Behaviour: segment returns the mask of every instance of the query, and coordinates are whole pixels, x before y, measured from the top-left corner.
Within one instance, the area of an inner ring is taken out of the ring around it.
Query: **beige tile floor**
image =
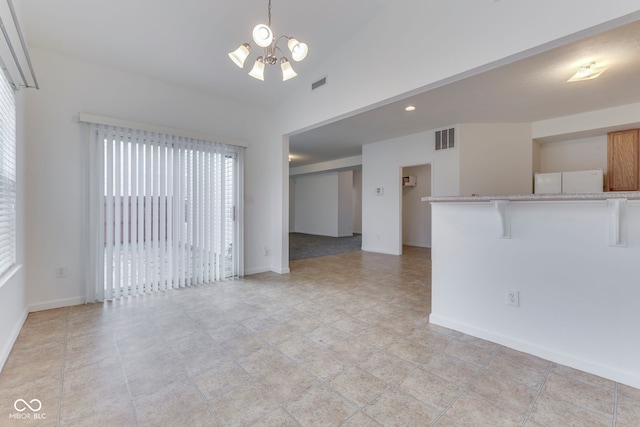
[[[430,304],[430,271],[429,250],[405,247],[405,255],[398,257],[359,252],[291,262],[291,275],[261,274],[237,280],[112,302],[31,313],[0,376],[0,425],[25,426],[474,426],[640,426],[640,391],[428,323]],[[15,400],[41,399],[43,419],[9,419]]]

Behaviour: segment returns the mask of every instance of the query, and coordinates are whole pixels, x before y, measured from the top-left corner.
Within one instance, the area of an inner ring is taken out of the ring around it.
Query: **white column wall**
[[[254,115],[252,119],[253,126],[242,125],[247,133],[245,137],[251,143],[246,150],[245,163],[245,275],[269,271],[288,273],[288,262],[289,190],[287,169],[288,163],[288,138],[284,138],[272,129],[274,119],[267,114]],[[281,206],[287,206],[286,211],[280,212]]]
[[[338,216],[337,237],[343,237],[352,236],[353,234],[353,182],[353,171],[343,171],[338,173]]]
[[[291,177],[289,179],[289,232],[295,232],[295,178]]]
[[[638,305],[640,298],[639,274],[640,244],[640,201],[629,201],[627,209],[627,247],[608,247],[609,216],[606,201],[539,202],[512,202],[507,209],[510,220],[511,239],[499,239],[500,225],[496,208],[490,203],[433,203],[432,296],[431,322],[489,340],[563,364],[636,387],[640,387],[640,342],[637,330],[640,320]],[[519,290],[520,307],[506,305],[506,289]]]
[[[353,171],[353,227],[353,233],[362,233],[362,169],[358,169]]]

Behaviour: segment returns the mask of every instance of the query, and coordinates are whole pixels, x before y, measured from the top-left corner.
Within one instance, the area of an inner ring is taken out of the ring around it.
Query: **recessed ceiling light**
[[[412,105],[408,105],[410,106],[405,107],[405,111],[410,112],[416,110],[416,107]]]
[[[587,64],[582,65],[580,68],[567,82],[571,82],[587,80],[594,79],[600,76],[608,67],[596,64],[596,62],[592,62]]]

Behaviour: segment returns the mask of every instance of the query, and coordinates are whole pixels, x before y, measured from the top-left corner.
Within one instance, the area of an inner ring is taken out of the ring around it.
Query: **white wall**
[[[353,171],[343,171],[338,173],[338,216],[337,237],[353,236],[353,217],[354,213],[353,206]]]
[[[473,195],[528,194],[532,193],[533,162],[531,128],[531,123],[474,123],[458,125],[458,140],[460,152],[460,189],[461,195]]]
[[[362,233],[362,169],[357,169],[353,171],[353,195],[352,199],[353,205],[353,226],[352,224],[353,233]]]
[[[338,229],[338,194],[339,182],[338,173],[333,172],[299,176],[295,178],[295,216],[296,232],[303,233],[337,237]]]
[[[403,245],[422,247],[431,247],[431,209],[430,204],[421,201],[422,197],[427,197],[431,196],[431,165],[422,165],[418,166],[403,168],[402,177],[410,175],[416,177],[416,187],[406,186],[402,186],[402,223]]]
[[[432,151],[433,158],[432,167],[432,192],[434,196],[451,196],[460,195],[460,161],[459,144],[454,147],[444,150]],[[433,143],[434,133],[432,132],[426,136],[427,139],[426,144],[433,148]]]
[[[26,197],[27,280],[29,284],[28,300],[33,309],[42,309],[83,302],[86,244],[85,216],[86,202],[86,166],[87,132],[77,120],[78,113],[85,112],[213,135],[222,135],[221,141],[254,138],[239,133],[248,128],[245,121],[260,115],[250,108],[177,87],[141,76],[32,48],[31,54],[42,89],[27,94]],[[269,153],[274,152],[257,140],[246,149],[245,268],[247,273],[271,269],[271,260],[263,255],[262,248],[272,243],[270,205],[272,183],[268,178],[277,162],[269,160]],[[60,266],[67,268],[67,278],[59,279],[54,278],[54,270]]]
[[[295,232],[295,178],[291,177],[289,179],[289,232]]]
[[[295,232],[335,237],[351,236],[353,232],[353,171],[347,171],[318,173],[294,177],[295,193],[294,198]]]
[[[540,144],[540,172],[551,172],[574,171],[596,169],[602,169],[606,174],[607,170],[607,134],[599,136]]]
[[[322,173],[313,173],[301,175],[290,175],[289,182],[289,232],[299,232],[312,234],[327,235],[338,237],[351,236],[354,232],[361,233],[361,169],[334,171],[330,169]],[[337,197],[337,212],[328,212],[334,205],[326,206],[313,197],[309,197],[308,189],[322,194],[321,200],[325,200],[331,196]],[[297,179],[301,179],[302,185],[307,189],[299,189],[300,197],[296,198],[296,185]],[[312,214],[299,220],[300,224],[296,226],[296,211],[301,215]],[[338,184],[336,188],[332,179],[328,181],[327,176],[337,175]],[[334,164],[344,164],[340,161],[336,162],[324,162],[323,165]],[[319,232],[302,231],[303,230],[324,230]],[[327,212],[328,216],[318,214],[318,208],[323,214]],[[358,167],[361,163],[361,157],[358,155]],[[290,173],[298,174],[290,168]],[[312,165],[314,170],[319,165]],[[318,226],[319,221],[322,225]],[[317,170],[325,170],[321,168]]]
[[[511,239],[499,239],[499,222],[496,210],[490,203],[434,203],[432,207],[433,218],[432,281],[432,322],[636,387],[640,387],[640,340],[636,339],[640,322],[638,274],[638,260],[640,256],[640,201],[630,201],[627,208],[627,247],[609,247],[607,234],[609,217],[606,201],[585,201],[581,202],[512,202],[507,209],[510,220]],[[520,307],[506,306],[506,289],[519,290]]]

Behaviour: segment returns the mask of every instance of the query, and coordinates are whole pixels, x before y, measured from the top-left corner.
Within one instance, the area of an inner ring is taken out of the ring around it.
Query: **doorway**
[[[402,196],[401,205],[402,213],[401,217],[402,241],[403,246],[431,248],[431,203],[423,202],[421,198],[431,196],[432,182],[432,177],[431,164],[423,164],[414,166],[402,168]]]

